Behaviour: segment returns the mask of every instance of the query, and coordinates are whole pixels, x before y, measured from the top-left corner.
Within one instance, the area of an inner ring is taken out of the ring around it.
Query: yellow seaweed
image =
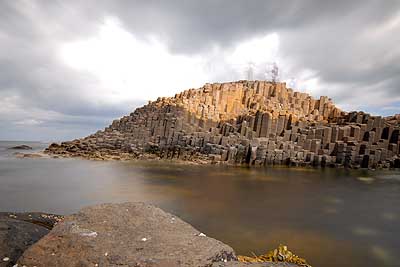
[[[255,263],[258,262],[284,262],[293,263],[303,267],[313,267],[307,263],[305,259],[301,258],[290,251],[288,250],[287,246],[283,245],[279,245],[279,247],[262,255],[256,256],[258,255],[253,255],[253,257],[247,256],[238,256],[238,260],[241,262]]]

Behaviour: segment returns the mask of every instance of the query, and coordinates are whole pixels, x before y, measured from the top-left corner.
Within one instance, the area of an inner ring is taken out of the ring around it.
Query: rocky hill
[[[93,159],[135,159],[139,158],[172,159],[204,163],[215,163],[261,165],[276,164],[326,166],[340,166],[369,168],[386,167],[400,167],[399,153],[400,141],[399,135],[400,127],[398,116],[394,116],[387,119],[379,116],[372,116],[363,112],[345,112],[336,107],[329,98],[325,96],[315,99],[308,94],[294,91],[283,83],[274,83],[266,81],[238,81],[236,82],[207,84],[198,89],[190,89],[170,97],[159,98],[136,110],[131,114],[113,122],[103,130],[84,138],[52,145],[45,152],[63,156],[75,156]]]

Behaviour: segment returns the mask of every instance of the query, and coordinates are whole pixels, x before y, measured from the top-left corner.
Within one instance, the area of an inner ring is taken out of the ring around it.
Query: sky
[[[346,111],[361,110],[383,116],[400,113],[400,1],[382,0],[344,1],[282,0],[276,1],[254,0],[250,1],[228,0],[174,0],[110,1],[100,0],[74,1],[38,0],[24,1],[0,1],[0,140],[26,140],[57,141],[83,137],[107,126],[114,120],[161,96],[171,96],[186,89],[200,87],[206,83],[247,79],[249,66],[253,69],[253,79],[271,79],[269,72],[274,61],[279,68],[279,80],[284,81],[297,91],[306,92],[316,97],[327,95],[341,108]]]

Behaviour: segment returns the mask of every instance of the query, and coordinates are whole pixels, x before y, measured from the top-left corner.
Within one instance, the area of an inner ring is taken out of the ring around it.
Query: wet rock
[[[12,217],[6,216],[0,216],[0,267],[7,267],[14,266],[17,260],[22,254],[25,250],[49,232],[49,230],[42,226],[24,221],[18,220]]]
[[[12,147],[8,148],[10,149],[21,150],[32,150],[33,148],[27,145],[26,145],[22,144],[24,145],[19,145]]]
[[[0,219],[8,219],[8,218],[20,221],[23,221],[38,225],[46,228],[50,230],[54,227],[55,223],[56,224],[63,219],[63,216],[59,215],[52,214],[39,212],[23,212],[19,213],[11,212],[0,212]]]
[[[44,155],[40,153],[23,153],[17,152],[13,154],[16,156],[14,157],[19,158],[40,158],[44,157]]]
[[[79,213],[66,217],[63,221],[57,224],[50,233],[28,249],[18,261],[19,265],[34,266],[151,266],[210,266],[215,262],[226,262],[237,259],[233,249],[219,241],[209,237],[201,235],[200,231],[176,217],[148,204],[140,203],[125,203],[123,204],[103,204],[82,209]]]

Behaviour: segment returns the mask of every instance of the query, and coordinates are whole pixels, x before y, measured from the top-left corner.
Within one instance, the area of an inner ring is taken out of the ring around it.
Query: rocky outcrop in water
[[[8,149],[21,150],[32,150],[33,148],[27,145],[18,145],[16,146],[11,147]]]
[[[131,114],[113,122],[109,127],[85,138],[59,144],[52,144],[45,152],[68,157],[83,157],[91,159],[109,159],[122,160],[147,158],[164,159],[173,159],[203,163],[242,164],[261,166],[272,164],[327,166],[342,166],[359,168],[400,167],[399,115],[388,118],[373,116],[363,112],[344,112],[337,108],[327,96],[316,99],[305,93],[295,92],[284,83],[273,83],[265,81],[237,81],[239,82],[207,84],[201,88],[187,90],[170,98],[160,98],[136,110]]]

